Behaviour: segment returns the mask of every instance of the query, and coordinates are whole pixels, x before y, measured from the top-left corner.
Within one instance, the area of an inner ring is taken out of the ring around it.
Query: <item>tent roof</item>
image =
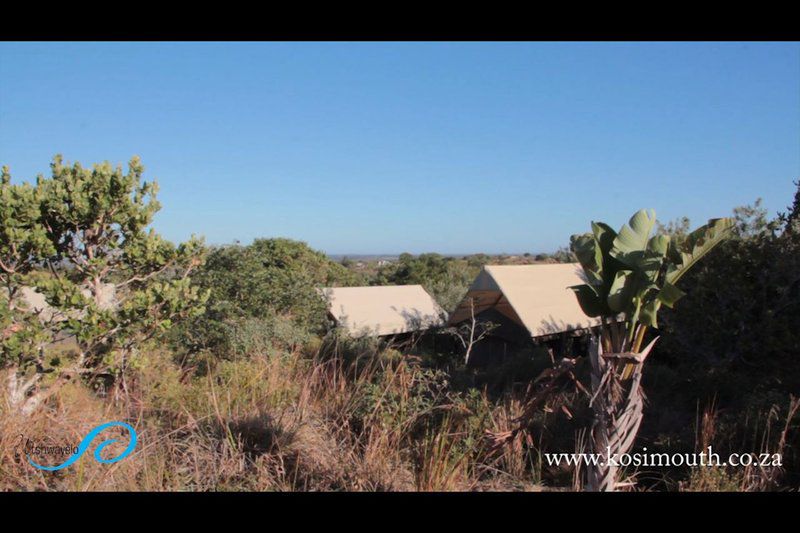
[[[321,290],[328,299],[330,312],[340,327],[346,327],[352,336],[361,336],[372,334],[381,336],[420,330],[444,324],[444,314],[433,298],[427,293],[421,285],[405,285],[403,286],[377,286],[326,288]]]
[[[19,297],[31,313],[38,313],[41,320],[47,322],[53,321],[56,322],[67,320],[68,315],[75,317],[83,317],[83,311],[73,311],[66,314],[57,309],[52,307],[47,303],[45,295],[41,293],[33,287],[25,286],[19,292]],[[117,307],[118,303],[116,292],[116,285],[109,283],[104,283],[100,288],[100,294],[99,305],[100,309],[113,309]],[[88,298],[92,298],[91,292],[85,287],[80,290],[84,296]],[[3,295],[8,295],[8,290],[2,287]]]
[[[525,327],[532,337],[536,337],[582,329],[598,325],[599,321],[584,314],[570,286],[583,284],[582,269],[578,263],[563,264],[515,265],[486,265],[473,283],[466,297],[452,314],[449,323],[454,324],[470,318],[470,297],[475,299],[475,314],[494,307],[501,313]]]

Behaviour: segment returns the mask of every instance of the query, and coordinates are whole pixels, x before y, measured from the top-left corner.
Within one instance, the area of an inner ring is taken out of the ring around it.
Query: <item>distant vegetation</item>
[[[51,175],[33,184],[14,183],[4,170],[0,192],[0,397],[0,490],[540,490],[581,488],[584,481],[572,468],[545,465],[542,453],[575,451],[577,437],[591,424],[592,412],[586,396],[558,381],[555,400],[531,408],[529,391],[542,385],[564,361],[552,360],[545,349],[532,347],[483,369],[465,367],[453,338],[436,331],[405,345],[374,339],[352,339],[328,327],[324,303],[317,286],[422,284],[446,310],[453,310],[484,263],[519,264],[576,260],[567,248],[549,255],[447,257],[439,254],[403,255],[389,262],[331,259],[303,243],[283,238],[258,239],[251,244],[207,248],[196,238],[175,246],[147,229],[159,207],[156,185],[144,182],[142,165],[134,159],[126,172],[106,164],[87,169],[55,159]],[[660,313],[642,343],[661,335],[641,380],[648,399],[636,444],[667,453],[693,451],[713,443],[716,451],[780,451],[785,461],[781,469],[681,468],[637,471],[638,490],[772,490],[799,487],[798,425],[790,396],[800,391],[800,274],[800,185],[786,212],[771,220],[759,204],[734,210],[734,233],[680,280],[685,297]],[[111,466],[84,457],[79,469],[50,473],[32,469],[18,449],[20,434],[38,443],[64,445],[106,420],[126,420],[136,427],[141,441],[133,455]],[[38,288],[62,319],[45,320],[28,309],[19,293],[25,285]],[[691,226],[687,219],[656,226],[658,233],[680,240]],[[529,422],[521,436],[498,448],[486,434],[501,435],[516,430],[523,414]],[[573,362],[575,377],[586,380],[590,366],[582,358]],[[117,305],[105,306],[102,294],[113,285]]]

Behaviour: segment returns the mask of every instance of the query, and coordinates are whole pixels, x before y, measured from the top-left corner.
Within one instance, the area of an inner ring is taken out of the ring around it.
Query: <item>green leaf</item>
[[[647,249],[655,255],[661,256],[661,257],[665,256],[668,250],[670,242],[670,237],[667,235],[654,235],[648,242]]]
[[[571,248],[584,270],[588,272],[600,272],[602,263],[602,255],[592,234],[587,233],[585,234],[571,236]]]
[[[623,263],[631,267],[635,267],[642,258],[647,247],[651,232],[656,222],[656,216],[653,210],[646,210],[642,209],[632,216],[628,223],[622,227],[618,235],[614,240],[611,255]]]
[[[734,226],[734,219],[730,218],[710,219],[707,224],[697,229],[688,235],[677,250],[680,254],[680,263],[674,265],[667,273],[665,281],[674,285],[683,275],[703,257],[728,237]]]
[[[618,312],[623,312],[627,310],[631,307],[632,301],[634,280],[633,271],[629,270],[621,270],[616,272],[614,279],[609,290],[607,300],[609,308],[613,311]]]
[[[657,299],[671,309],[677,301],[685,295],[685,293],[669,282],[665,282],[658,294]]]
[[[608,225],[602,222],[592,222],[591,225],[593,234],[603,254],[609,254],[613,246],[614,241],[618,234]]]
[[[640,323],[651,327],[658,328],[657,321],[657,313],[661,305],[661,301],[657,299],[654,299],[642,306],[639,316]]]
[[[609,315],[614,313],[609,309],[607,304],[590,285],[584,284],[570,287],[576,294],[579,304],[586,315],[590,317],[595,317]]]

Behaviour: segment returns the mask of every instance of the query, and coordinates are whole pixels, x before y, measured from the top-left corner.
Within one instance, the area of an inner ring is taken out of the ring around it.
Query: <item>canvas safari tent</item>
[[[47,302],[45,295],[38,291],[33,287],[22,287],[18,294],[20,301],[24,308],[32,313],[36,313],[43,322],[56,322],[67,320],[67,316],[50,306]],[[98,304],[100,309],[114,309],[118,304],[116,285],[109,283],[105,283],[100,286]],[[84,296],[88,298],[92,298],[91,292],[86,287],[80,290]],[[72,315],[79,317],[84,314],[76,310]],[[7,289],[3,288],[4,294],[7,298],[8,293]]]
[[[584,334],[599,324],[598,320],[587,316],[582,310],[573,291],[568,287],[584,283],[581,266],[576,263],[563,264],[511,265],[486,265],[472,284],[463,300],[450,316],[449,325],[456,325],[471,319],[473,311],[478,321],[492,323],[495,327],[488,336],[476,344],[471,356],[477,364],[484,364],[487,358],[500,357],[514,349],[528,344],[532,341],[536,343],[559,342],[559,348],[564,349],[564,341]]]
[[[447,316],[431,296],[424,289],[421,285],[405,285],[403,286],[371,286],[328,288],[320,289],[329,303],[329,314],[337,326],[345,328],[351,335],[356,337],[368,335],[384,336],[401,334],[425,330],[432,327],[443,325]]]

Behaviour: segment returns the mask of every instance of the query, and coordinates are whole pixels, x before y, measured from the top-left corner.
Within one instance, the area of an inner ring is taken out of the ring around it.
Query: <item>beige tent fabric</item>
[[[568,287],[584,283],[582,269],[578,263],[565,264],[515,265],[487,265],[472,284],[466,297],[452,314],[448,323],[455,324],[470,318],[470,299],[474,298],[475,314],[493,308],[526,328],[533,338],[588,328],[599,324],[599,320],[584,314],[573,291]]]
[[[352,336],[376,335],[381,336],[421,330],[444,324],[446,316],[434,300],[421,285],[407,285],[403,286],[376,286],[329,288],[321,289],[329,302],[329,310],[339,326],[345,327]]]
[[[18,293],[27,310],[34,313],[38,313],[42,321],[49,322],[54,321],[56,322],[66,320],[67,317],[56,309],[52,308],[46,301],[45,296],[32,287],[23,287]],[[100,290],[100,295],[99,309],[112,309],[117,306],[116,289],[115,285],[109,283],[103,284]],[[81,292],[85,297],[91,297],[90,291],[84,288]],[[80,317],[83,312],[78,312],[74,316]],[[8,293],[6,289],[4,293],[7,297]]]

